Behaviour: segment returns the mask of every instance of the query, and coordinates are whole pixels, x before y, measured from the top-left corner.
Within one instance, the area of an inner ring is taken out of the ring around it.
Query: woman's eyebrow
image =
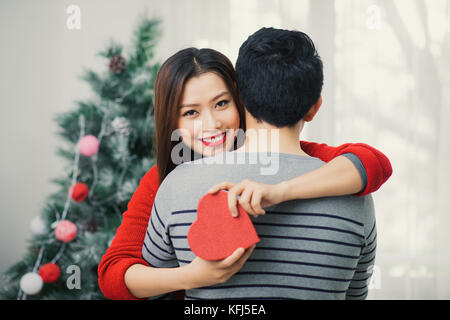
[[[199,104],[183,104],[179,107],[180,109],[184,108],[188,108],[199,107]]]
[[[229,93],[228,91],[224,91],[220,93],[212,99],[211,100],[210,102],[212,102],[223,96],[227,94],[229,94]]]
[[[228,91],[223,91],[217,95],[213,98],[212,98],[210,102],[212,102],[216,100],[225,95],[230,94]],[[182,108],[188,108],[199,107],[199,104],[183,104],[180,106],[180,110]]]

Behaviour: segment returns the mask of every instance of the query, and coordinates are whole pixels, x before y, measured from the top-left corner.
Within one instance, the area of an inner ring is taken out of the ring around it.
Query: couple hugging
[[[162,65],[155,83],[154,113],[156,130],[157,164],[147,172],[129,203],[115,237],[99,265],[99,286],[107,298],[114,299],[168,298],[173,295],[190,299],[363,299],[367,297],[369,283],[375,260],[377,232],[372,195],[392,174],[390,163],[384,154],[366,144],[348,144],[335,147],[298,140],[305,122],[311,122],[322,106],[323,66],[313,42],[304,32],[262,28],[247,39],[240,48],[235,70],[227,58],[215,50],[190,48],[179,51]],[[249,214],[260,241],[249,248],[239,248],[224,260],[212,261],[205,260],[193,254],[188,241],[188,230],[196,219],[199,200],[206,194],[215,194],[226,190],[230,215],[238,216],[238,204]],[[264,173],[268,154],[276,166]],[[238,161],[222,161],[237,157]]]

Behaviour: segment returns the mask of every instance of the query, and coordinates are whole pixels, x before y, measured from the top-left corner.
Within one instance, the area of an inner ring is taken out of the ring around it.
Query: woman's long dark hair
[[[156,132],[155,139],[157,158],[157,164],[160,184],[170,172],[176,167],[171,158],[172,149],[178,142],[171,140],[172,134],[177,128],[183,93],[186,82],[192,78],[201,75],[205,73],[212,72],[220,76],[225,83],[233,98],[240,118],[240,128],[245,129],[245,111],[238,92],[234,67],[228,58],[219,52],[212,49],[204,49],[188,48],[178,52],[169,58],[161,67],[156,78],[155,85],[154,115]],[[193,150],[190,157],[194,156]]]

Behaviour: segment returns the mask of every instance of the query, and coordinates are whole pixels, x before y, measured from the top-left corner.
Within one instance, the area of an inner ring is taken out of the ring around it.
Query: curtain
[[[365,142],[381,150],[391,159],[394,175],[374,196],[377,217],[378,237],[377,256],[369,299],[450,299],[450,236],[446,229],[450,224],[448,200],[450,171],[448,166],[450,153],[449,144],[445,139],[449,138],[450,94],[445,88],[450,88],[450,28],[449,24],[450,0],[413,0],[409,1],[375,0],[277,0],[215,1],[197,0],[184,3],[188,18],[183,23],[189,31],[177,36],[185,41],[173,44],[174,49],[182,48],[190,40],[190,45],[215,48],[227,55],[235,63],[240,44],[252,33],[264,26],[301,30],[309,34],[316,44],[324,62],[325,80],[323,96],[324,104],[315,120],[306,127],[301,138],[334,145],[350,142]]]

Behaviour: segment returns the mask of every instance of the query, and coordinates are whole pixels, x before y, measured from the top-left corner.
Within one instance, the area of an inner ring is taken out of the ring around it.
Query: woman
[[[237,149],[239,145],[235,135],[226,133],[241,128],[245,130],[245,112],[237,90],[233,66],[227,58],[215,50],[189,48],[176,53],[163,64],[158,74],[155,85],[155,103],[154,110],[156,129],[157,165],[147,172],[128,205],[128,209],[113,241],[99,265],[99,285],[105,296],[112,299],[130,299],[143,298],[174,291],[217,284],[225,281],[237,272],[250,254],[252,250],[238,250],[231,256],[223,261],[213,262],[203,260],[198,257],[187,266],[169,269],[151,268],[141,257],[141,251],[153,202],[159,185],[176,166],[173,151],[180,141],[173,141],[173,132],[179,130],[182,143],[188,147],[181,150],[190,153],[188,158],[193,159],[204,156],[211,156],[223,151]],[[256,216],[265,212],[262,208],[292,198],[297,199],[349,194],[365,195],[378,189],[389,177],[392,171],[389,161],[382,153],[366,145],[360,144],[349,144],[336,148],[305,142],[300,144],[306,153],[329,163],[314,171],[278,185],[272,186],[245,181],[238,184],[227,183],[212,187],[210,193],[224,188],[229,190],[231,211],[235,210],[237,195],[243,195],[239,201],[248,212]],[[210,97],[211,91],[222,88],[219,94]],[[349,153],[357,156],[361,162],[353,157]],[[355,167],[362,163],[359,170]]]

